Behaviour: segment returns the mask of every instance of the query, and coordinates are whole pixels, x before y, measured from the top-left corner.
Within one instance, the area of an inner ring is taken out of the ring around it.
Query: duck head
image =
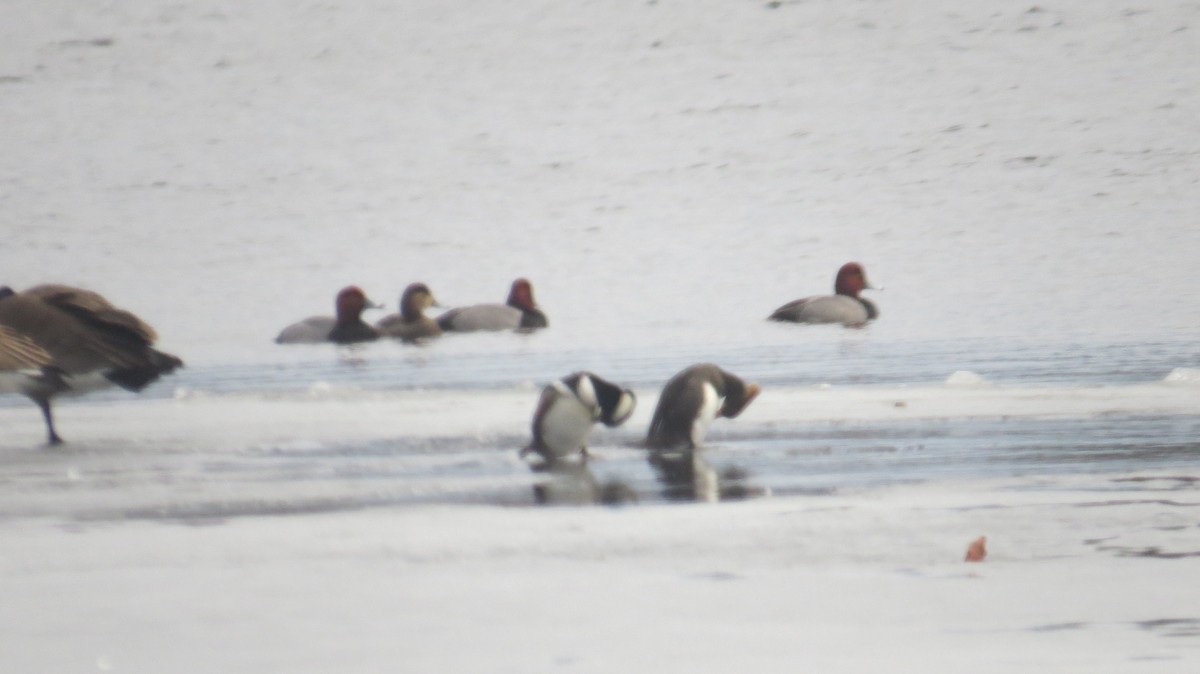
[[[530,311],[536,309],[537,305],[534,299],[531,282],[524,278],[518,278],[512,284],[506,304],[523,311]]]
[[[725,397],[717,416],[729,418],[735,418],[742,413],[761,392],[761,387],[755,383],[745,383],[741,379],[731,376],[727,376],[725,384]]]
[[[609,427],[621,426],[632,415],[637,403],[636,395],[629,389],[623,389],[617,385],[590,372],[584,371],[575,373],[563,379],[564,383],[573,390],[575,395],[581,403],[592,411],[593,420],[598,421]]]
[[[872,288],[868,282],[862,264],[855,262],[845,263],[839,270],[835,280],[835,294],[857,298],[862,290]]]
[[[356,286],[348,286],[339,292],[336,299],[336,314],[339,321],[353,321],[359,319],[363,311],[368,308],[382,308],[380,305],[369,300],[362,289]]]
[[[400,313],[405,320],[419,320],[423,315],[424,310],[438,305],[431,291],[425,283],[411,283],[402,294],[400,302]]]

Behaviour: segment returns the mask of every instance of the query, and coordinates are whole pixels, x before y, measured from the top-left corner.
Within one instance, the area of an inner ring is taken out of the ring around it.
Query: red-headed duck
[[[151,348],[158,336],[153,328],[132,313],[119,309],[95,292],[58,284],[39,285],[19,293],[7,287],[0,288],[0,391],[21,393],[32,400],[42,410],[51,446],[63,442],[56,431],[51,408],[51,399],[60,395],[78,395],[115,385],[131,391],[139,391],[160,377],[184,365],[180,358]]]
[[[438,305],[428,286],[423,283],[413,283],[406,288],[400,299],[400,313],[387,315],[376,323],[376,328],[382,336],[397,338],[407,341],[413,341],[442,334],[442,330],[436,321],[424,315],[425,309]]]
[[[701,445],[712,421],[718,417],[736,418],[759,394],[761,389],[757,384],[749,383],[713,364],[699,364],[688,367],[671,378],[664,387],[653,415],[646,442],[647,447],[654,449],[693,449]]]
[[[631,390],[622,388],[590,372],[577,372],[546,386],[543,390],[532,421],[532,443],[520,453],[538,452],[549,465],[561,458],[578,453],[586,460],[586,439],[594,423],[599,422],[611,427],[619,426],[627,420],[636,406],[636,397]]]
[[[379,336],[379,332],[361,319],[362,312],[368,308],[383,308],[379,305],[370,301],[358,286],[348,286],[340,291],[335,299],[336,316],[314,316],[285,327],[275,339],[276,343],[284,344],[332,342],[344,344],[376,340]]]
[[[548,323],[546,316],[537,306],[533,296],[532,284],[526,279],[520,278],[513,282],[506,304],[482,304],[452,309],[438,317],[437,322],[444,331],[510,330],[529,330],[547,327]]]
[[[860,326],[877,317],[879,313],[875,305],[859,296],[862,290],[872,288],[867,281],[862,265],[856,262],[848,262],[838,270],[835,282],[835,296],[814,296],[792,301],[778,308],[769,316],[769,320],[805,323],[841,323],[848,326]]]

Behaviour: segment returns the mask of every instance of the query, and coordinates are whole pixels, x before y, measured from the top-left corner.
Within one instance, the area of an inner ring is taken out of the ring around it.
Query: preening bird
[[[140,391],[158,378],[184,365],[176,356],[151,348],[158,336],[153,328],[132,313],[115,307],[98,293],[65,285],[49,284],[32,287],[19,293],[6,286],[0,288],[0,392],[15,392],[27,396],[41,409],[46,423],[49,443],[55,445],[63,442],[54,425],[51,402],[56,396],[81,394],[114,385],[133,391]]]

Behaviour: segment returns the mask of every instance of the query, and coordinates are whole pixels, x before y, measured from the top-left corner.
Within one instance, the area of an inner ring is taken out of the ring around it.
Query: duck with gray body
[[[861,326],[880,315],[874,303],[860,297],[861,290],[872,288],[867,281],[862,265],[851,261],[840,268],[835,279],[835,295],[814,296],[792,301],[778,308],[769,316],[769,320],[804,323],[841,323],[847,326]]]
[[[551,464],[562,458],[578,453],[586,460],[586,440],[594,423],[598,422],[610,427],[621,426],[636,408],[636,397],[631,390],[622,388],[590,372],[577,372],[546,386],[543,390],[533,417],[532,426],[532,443],[521,451],[522,456],[535,451]]]
[[[690,366],[677,374],[664,385],[653,416],[646,441],[647,447],[653,449],[693,449],[702,445],[710,423],[718,417],[734,418],[741,414],[762,390],[757,384],[749,383],[715,365],[706,363]]]
[[[115,385],[136,392],[183,365],[180,358],[151,348],[158,336],[153,328],[132,313],[117,308],[96,292],[58,284],[39,285],[18,293],[7,287],[0,288],[0,392],[22,393],[38,405],[46,422],[49,443],[53,445],[63,442],[56,431],[51,406],[52,398],[64,395],[78,395]]]
[[[527,279],[519,278],[512,283],[506,304],[481,304],[451,309],[438,317],[437,322],[444,331],[466,332],[477,331],[531,330],[548,327],[548,320],[535,302],[531,283]]]
[[[375,327],[382,336],[395,338],[407,341],[416,341],[420,339],[441,335],[443,331],[435,320],[426,316],[424,312],[427,308],[438,305],[430,289],[423,283],[413,283],[406,288],[400,299],[400,313],[386,316],[377,322]]]
[[[339,291],[335,301],[336,316],[314,316],[285,327],[276,338],[274,342],[282,344],[321,343],[330,342],[343,344],[377,340],[380,332],[362,320],[361,315],[366,308],[383,308],[368,299],[363,291],[356,286],[349,286]]]

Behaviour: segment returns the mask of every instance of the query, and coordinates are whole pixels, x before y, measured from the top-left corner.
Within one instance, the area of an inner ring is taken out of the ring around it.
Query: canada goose
[[[154,329],[132,313],[116,308],[98,293],[65,285],[49,284],[36,286],[19,293],[6,286],[0,289],[0,392],[17,392],[29,397],[42,411],[47,427],[49,444],[62,444],[53,421],[51,400],[58,395],[77,395],[114,385],[133,391],[139,391],[160,377],[183,365],[181,359],[150,347],[158,337]]]

